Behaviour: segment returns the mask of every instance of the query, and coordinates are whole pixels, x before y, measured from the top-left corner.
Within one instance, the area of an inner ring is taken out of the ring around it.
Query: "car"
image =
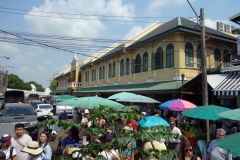
[[[49,112],[53,109],[52,105],[48,104],[37,104],[36,110],[35,108],[34,110],[39,120],[40,119],[46,119],[48,114],[49,114]]]
[[[6,106],[2,112],[1,116],[1,124],[12,124],[23,123],[27,131],[32,138],[33,140],[37,141],[38,139],[38,125],[37,116],[35,112],[34,111],[32,106],[28,104],[16,103],[8,103],[4,105]],[[13,129],[14,131],[14,128]]]
[[[56,105],[56,114],[58,115],[64,112],[65,109],[68,116],[69,117],[73,117],[73,116],[75,112],[74,107],[70,106],[61,106],[56,104],[65,100],[62,99],[58,99],[57,101],[56,99],[54,105]]]
[[[36,109],[38,104],[44,104],[42,101],[38,100],[32,100],[31,99],[30,104],[33,108],[34,109]]]
[[[1,108],[0,109],[4,109],[4,103],[5,105],[4,98],[2,97],[0,97],[0,106]]]

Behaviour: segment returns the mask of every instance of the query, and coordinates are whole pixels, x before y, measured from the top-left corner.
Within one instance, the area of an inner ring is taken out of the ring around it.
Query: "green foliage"
[[[51,81],[50,88],[53,92],[54,89],[55,91],[57,87],[57,81],[54,79]]]
[[[116,135],[114,139],[112,140],[110,144],[101,143],[96,141],[93,141],[82,149],[78,151],[81,155],[86,156],[90,153],[96,155],[96,160],[101,160],[106,159],[97,154],[103,151],[113,149],[118,151],[120,159],[122,160],[123,156],[122,151],[126,150],[128,146],[123,146],[123,142],[127,143],[131,143],[137,140],[140,140],[144,142],[150,142],[154,140],[161,141],[161,139],[168,140],[172,138],[181,138],[181,136],[174,134],[172,134],[169,128],[164,126],[153,126],[155,127],[147,128],[143,127],[138,132],[127,130],[122,129],[120,135]],[[127,121],[130,121],[132,119],[139,120],[142,118],[135,109],[132,109],[132,112],[127,113],[123,113],[116,110],[116,109],[103,106],[98,107],[100,108],[95,108],[90,111],[91,113],[89,120],[96,120],[96,118],[100,119],[101,117],[105,117],[106,121],[110,124],[110,127],[113,131],[113,133],[116,133],[115,128],[118,124],[117,125],[117,120],[119,117],[123,118]],[[63,127],[65,130],[69,130],[72,127],[77,127],[83,130],[86,135],[90,135],[96,137],[100,134],[105,134],[107,129],[103,129],[95,126],[94,127],[86,128],[82,127],[80,124],[76,124],[62,120],[47,120],[42,123],[38,126],[41,128],[48,124],[51,125],[55,124],[59,127]],[[178,152],[174,150],[167,150],[159,151],[155,149],[152,149],[151,156],[157,159],[165,160],[169,160],[174,159],[179,156]],[[147,157],[150,157],[149,153],[144,152],[142,148],[137,148],[133,151],[136,153],[140,152]],[[58,157],[61,159],[66,157]]]
[[[43,85],[37,84],[37,83],[33,81],[27,82],[25,82],[16,75],[14,74],[10,74],[8,77],[8,88],[16,89],[25,90],[31,90],[31,88],[30,84],[36,85],[35,86],[37,91],[43,92],[46,90],[41,86]]]
[[[190,126],[189,122],[184,120],[184,121],[179,123],[179,126],[182,133],[184,134],[184,133],[189,131],[190,130]]]

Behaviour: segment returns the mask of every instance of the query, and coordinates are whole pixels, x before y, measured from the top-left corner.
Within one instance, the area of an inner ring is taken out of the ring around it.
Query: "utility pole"
[[[201,53],[202,60],[201,64],[202,70],[202,94],[203,106],[208,105],[208,89],[207,78],[207,74],[206,57],[207,57],[206,52],[205,36],[205,32],[204,15],[204,10],[202,7],[200,10],[201,27],[201,48],[202,52]],[[207,140],[207,144],[210,140],[209,123],[209,120],[206,120],[206,126]]]

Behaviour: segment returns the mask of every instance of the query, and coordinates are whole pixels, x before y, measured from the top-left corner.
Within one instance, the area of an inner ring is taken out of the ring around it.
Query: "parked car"
[[[30,136],[31,136],[34,141],[38,140],[38,125],[37,116],[35,112],[34,111],[32,106],[28,104],[16,103],[9,103],[5,104],[5,107],[1,115],[2,116],[1,121],[2,124],[12,124],[23,123]],[[13,129],[14,131],[14,128]]]
[[[3,109],[4,109],[4,103],[5,105],[4,98],[1,97],[0,100],[0,108],[1,106],[0,110]]]
[[[53,109],[52,105],[48,104],[37,104],[36,110],[35,108],[34,110],[37,115],[38,119],[46,119],[48,114],[49,114],[49,112]]]
[[[61,106],[56,104],[65,100],[61,99],[58,99],[58,100],[53,101],[55,102],[54,105],[56,105],[56,114],[58,114],[58,115],[62,113],[62,111],[63,113],[65,109],[68,116],[69,117],[73,117],[73,116],[75,112],[74,107],[70,106]]]
[[[38,104],[44,104],[42,101],[38,100],[32,100],[31,99],[30,104],[33,108],[34,109],[36,109]]]

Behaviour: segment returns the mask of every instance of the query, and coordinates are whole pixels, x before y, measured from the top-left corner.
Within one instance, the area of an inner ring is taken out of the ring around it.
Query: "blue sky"
[[[39,34],[78,37],[96,39],[108,39],[112,40],[110,43],[105,42],[97,45],[108,46],[113,45],[113,40],[126,40],[129,39],[153,23],[157,21],[164,23],[178,16],[187,17],[196,17],[186,0],[97,0],[26,0],[22,1],[6,0],[0,0],[0,30],[15,32],[23,32]],[[11,73],[16,74],[25,81],[35,81],[45,87],[49,86],[49,80],[52,79],[54,74],[67,68],[70,64],[74,56],[73,53],[39,47],[2,42],[0,42],[0,56],[9,56],[10,60],[0,58],[0,67],[7,69]],[[229,21],[229,17],[240,12],[239,7],[239,0],[189,0],[198,14],[200,13],[200,8],[204,8],[205,14],[205,22],[207,26],[216,29],[216,22],[220,21],[238,27],[240,27]],[[95,43],[87,40],[87,42],[76,42],[76,44],[84,44],[90,47]],[[95,52],[87,52],[79,50],[78,52],[91,56]],[[80,14],[78,15],[64,15],[59,13]],[[94,18],[88,15],[99,15],[94,17],[95,20],[85,20]],[[77,58],[89,58],[77,54]],[[52,18],[55,17],[68,17],[77,19],[61,18]],[[112,20],[118,21],[103,21],[103,19]],[[3,67],[5,66],[12,66],[15,68]],[[150,17],[148,18],[138,18],[140,17]],[[25,10],[24,11],[16,10],[17,9]],[[39,15],[37,16],[28,16],[30,15]],[[38,17],[40,16],[48,16],[46,17]]]

